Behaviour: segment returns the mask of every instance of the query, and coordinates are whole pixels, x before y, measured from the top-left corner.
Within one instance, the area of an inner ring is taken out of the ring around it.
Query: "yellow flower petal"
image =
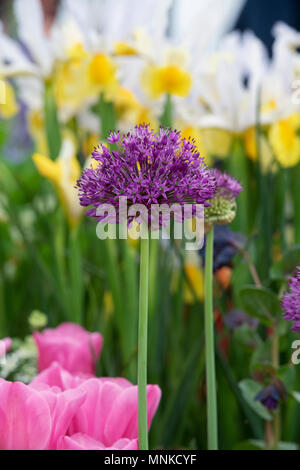
[[[193,303],[195,300],[195,295],[199,300],[203,300],[204,296],[204,281],[203,272],[201,268],[193,264],[187,264],[184,269],[190,284],[185,283],[184,288],[184,297],[186,303]],[[192,286],[192,290],[191,287],[189,287]]]
[[[272,125],[269,132],[269,139],[274,152],[275,157],[282,167],[287,168],[295,166],[299,163],[300,159],[300,139],[298,136],[296,131],[288,120],[281,120]]]
[[[36,167],[40,174],[55,184],[58,184],[61,176],[61,169],[59,165],[48,157],[38,153],[35,153],[32,157]]]
[[[129,44],[125,42],[116,42],[114,47],[114,51],[116,55],[123,55],[130,56],[137,55],[138,53],[136,49],[132,46]]]
[[[214,156],[221,158],[224,158],[228,156],[231,148],[232,142],[232,135],[229,131],[222,129],[214,128],[206,129],[201,129],[201,135],[203,144],[208,154]]]
[[[9,119],[15,116],[18,112],[19,108],[15,98],[15,96],[13,88],[7,81],[1,81],[2,84],[0,92],[1,96],[0,97],[0,115],[4,118]]]
[[[110,57],[102,53],[99,53],[94,56],[91,61],[89,70],[91,82],[95,84],[100,86],[105,87],[112,85],[116,83],[116,67],[110,58]]]
[[[187,96],[191,88],[192,82],[191,75],[182,68],[175,65],[157,66],[148,65],[144,70],[141,77],[142,85],[145,91],[149,96],[151,98],[158,98],[163,94],[167,93],[171,95],[176,95],[182,97]]]

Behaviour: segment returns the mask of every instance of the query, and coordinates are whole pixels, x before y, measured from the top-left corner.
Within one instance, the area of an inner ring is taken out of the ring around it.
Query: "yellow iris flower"
[[[270,144],[267,138],[263,133],[260,136],[260,162],[263,173],[266,173],[270,171],[275,171],[275,164],[273,152]],[[254,162],[256,162],[258,157],[257,142],[257,135],[256,130],[253,126],[245,131],[243,137],[246,153],[249,158]]]
[[[162,66],[152,65],[148,65],[144,70],[141,77],[142,85],[145,91],[152,100],[158,98],[163,94],[176,95],[182,97],[187,96],[191,88],[192,82],[191,76],[185,69],[178,65],[174,64],[168,64]]]
[[[78,192],[75,187],[76,183],[80,176],[81,172],[81,167],[75,155],[76,151],[74,143],[70,137],[66,137],[63,142],[59,156],[55,162],[45,155],[37,153],[33,154],[33,160],[40,174],[50,180],[56,189],[60,202],[67,216],[69,222],[71,226],[76,226],[79,222],[83,213],[83,208],[79,205]]]
[[[300,128],[298,115],[293,115],[288,118],[275,123],[270,127],[269,134],[269,140],[273,150],[275,158],[282,167],[287,168],[296,166],[300,161],[300,138],[297,132]]]
[[[59,109],[64,111],[67,120],[76,111],[81,108],[84,104],[97,99],[100,92],[113,90],[117,86],[116,67],[114,63],[109,56],[103,53],[98,53],[93,55],[84,50],[82,44],[77,44],[68,51],[68,60],[56,64],[55,73],[53,76],[53,83],[55,98]]]
[[[19,108],[15,98],[13,87],[6,80],[0,79],[0,117],[7,119],[14,117],[18,112]]]
[[[118,41],[120,42],[116,42],[114,46],[114,51],[115,55],[126,56],[133,56],[138,54],[138,52],[136,48],[128,43],[124,41]]]
[[[107,88],[112,87],[117,85],[116,70],[116,66],[109,56],[103,53],[99,53],[94,55],[89,65],[89,76],[91,83],[104,89]]]

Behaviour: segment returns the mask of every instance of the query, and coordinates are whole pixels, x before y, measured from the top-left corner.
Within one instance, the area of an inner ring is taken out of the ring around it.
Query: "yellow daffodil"
[[[269,132],[269,140],[273,150],[275,158],[283,168],[287,168],[295,166],[300,162],[300,138],[297,132],[299,128],[299,120],[295,114],[286,119],[278,121],[271,126]]]
[[[15,98],[15,96],[13,88],[9,82],[5,80],[0,80],[0,117],[2,117],[6,119],[9,119],[13,117],[17,114],[19,108]]]
[[[69,137],[63,139],[62,147],[58,159],[54,161],[44,155],[36,153],[33,156],[33,160],[40,174],[50,180],[53,184],[57,192],[59,199],[71,226],[76,226],[79,222],[83,213],[83,208],[80,206],[78,198],[78,192],[75,186],[81,172],[81,169],[78,161],[75,155],[76,152],[73,140]]]

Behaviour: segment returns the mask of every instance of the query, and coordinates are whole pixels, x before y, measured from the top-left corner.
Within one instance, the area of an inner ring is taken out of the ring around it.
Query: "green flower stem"
[[[206,241],[205,268],[205,340],[206,362],[206,375],[207,397],[207,421],[208,443],[208,450],[218,450],[218,444],[217,413],[216,383],[215,360],[214,335],[213,302],[213,251],[214,229],[213,226],[207,234]]]
[[[139,307],[139,319],[138,342],[138,427],[139,449],[142,450],[148,450],[148,437],[147,414],[147,339],[148,317],[148,302],[149,280],[149,238],[141,240],[140,278]]]
[[[277,371],[280,365],[279,362],[279,336],[277,331],[276,330],[276,326],[275,324],[272,339],[272,364],[273,368]],[[277,450],[280,441],[281,433],[281,416],[280,409],[278,409],[278,410],[274,412],[273,424],[274,442],[274,449]]]
[[[80,243],[79,236],[79,227],[75,227],[71,230],[70,237],[70,254],[69,261],[70,277],[72,288],[72,296],[71,300],[73,305],[72,310],[73,308],[72,316],[74,321],[80,324],[82,323],[83,307],[83,297],[84,293],[83,286],[83,275],[81,253]]]
[[[53,159],[57,158],[59,154],[61,146],[61,135],[58,117],[56,104],[53,92],[53,88],[51,82],[47,82],[45,88],[44,104],[45,120],[45,126],[50,157]]]
[[[157,274],[158,270],[159,252],[159,240],[155,239],[150,239],[150,256],[149,279],[149,291],[150,295],[149,300],[149,313],[150,319],[155,312],[157,301]]]
[[[248,197],[249,177],[249,164],[248,159],[245,153],[243,142],[238,138],[236,138],[233,143],[231,159],[230,157],[229,162],[229,171],[231,175],[239,180],[242,184],[243,190],[239,197],[239,210],[236,215],[235,219],[232,224],[233,230],[237,230],[241,231],[246,234],[248,234],[249,228],[248,212],[249,213],[248,207],[249,201]]]
[[[172,100],[170,94],[167,94],[166,97],[164,110],[160,120],[161,122],[161,126],[166,127],[172,127],[172,123],[173,119],[172,116],[173,112],[172,107]]]
[[[299,188],[300,168],[300,164],[297,165],[297,166],[290,171],[291,182],[292,198],[294,209],[294,217],[295,237],[295,244],[300,244],[300,193]]]

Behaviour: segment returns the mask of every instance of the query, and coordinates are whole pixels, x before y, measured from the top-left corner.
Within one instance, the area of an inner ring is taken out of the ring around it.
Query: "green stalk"
[[[57,158],[59,154],[61,146],[61,136],[59,123],[58,119],[57,110],[55,99],[53,93],[53,88],[51,83],[46,83],[45,88],[44,104],[45,120],[45,126],[50,157],[53,159]]]
[[[78,227],[74,227],[70,233],[70,255],[69,259],[70,275],[72,289],[71,290],[71,298],[73,306],[72,311],[72,317],[73,321],[80,324],[82,323],[83,303],[83,278],[81,256],[80,244],[79,239],[79,232]]]
[[[248,191],[249,183],[248,185],[249,174],[248,163],[248,159],[245,153],[243,142],[237,137],[234,141],[232,149],[232,154],[229,160],[229,170],[231,175],[241,181],[243,188],[243,190],[239,197],[239,211],[237,212],[235,220],[232,223],[232,229],[240,231],[244,233],[244,234],[248,234],[249,229],[248,210],[248,206],[249,202],[248,197]]]
[[[128,240],[123,240],[122,243],[124,263],[124,268],[123,272],[125,277],[124,282],[126,289],[126,298],[128,303],[127,314],[127,326],[126,331],[128,346],[128,350],[129,356],[124,359],[129,362],[126,371],[127,376],[132,382],[136,376],[136,362],[137,334],[138,301],[138,277],[137,264],[135,258],[135,254]]]
[[[155,239],[150,239],[150,252],[151,254],[150,258],[149,277],[149,290],[150,294],[149,303],[149,312],[150,318],[154,313],[156,308],[157,300],[157,271],[159,256],[159,240]]]
[[[279,338],[278,333],[275,325],[272,340],[272,353],[271,351],[272,359],[272,364],[273,368],[277,371],[280,365],[279,362]],[[278,410],[274,412],[273,424],[274,442],[274,449],[278,451],[278,446],[280,441],[281,433],[281,418],[280,407]]]
[[[139,449],[142,450],[148,450],[148,437],[147,414],[147,340],[148,318],[148,302],[149,280],[149,238],[141,240],[140,278],[139,307],[139,319],[138,342],[138,427]]]
[[[161,126],[164,127],[172,127],[172,102],[171,97],[168,93],[166,96],[166,98],[165,105],[163,113],[160,120],[161,122]]]
[[[299,164],[290,172],[291,180],[291,187],[292,197],[294,209],[294,217],[295,237],[295,244],[300,244],[300,193],[299,188],[300,168],[300,164]]]
[[[207,421],[208,443],[208,450],[218,450],[218,444],[217,413],[216,382],[215,359],[214,336],[213,301],[213,252],[214,230],[213,226],[207,234],[206,241],[205,268],[205,340],[206,362],[206,375],[207,397]]]

